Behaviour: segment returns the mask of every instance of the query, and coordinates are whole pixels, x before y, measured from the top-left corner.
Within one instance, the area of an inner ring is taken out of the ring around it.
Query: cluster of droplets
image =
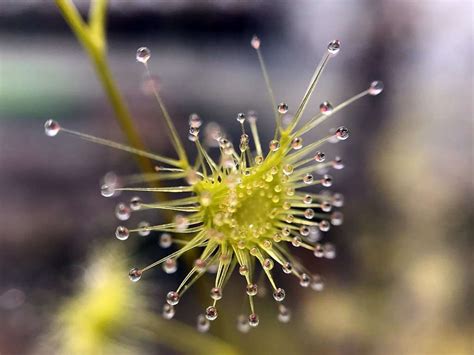
[[[167,293],[162,312],[164,319],[172,319],[184,292],[205,272],[216,274],[216,282],[208,294],[213,303],[206,307],[204,313],[197,316],[197,329],[201,332],[209,331],[211,322],[218,318],[217,304],[223,297],[223,290],[232,261],[238,262],[238,272],[246,281],[245,292],[249,298],[250,312],[237,318],[237,328],[243,333],[260,324],[259,317],[254,308],[253,297],[266,294],[266,287],[254,282],[254,266],[258,263],[272,285],[272,295],[278,307],[278,320],[285,323],[291,319],[291,311],[283,303],[287,292],[276,284],[271,273],[279,264],[284,274],[296,276],[301,287],[322,291],[325,283],[320,275],[309,272],[289,251],[290,247],[310,250],[316,258],[334,259],[336,255],[335,245],[321,242],[322,234],[343,223],[343,213],[335,209],[343,206],[345,200],[341,194],[322,191],[319,195],[305,191],[306,187],[318,185],[327,188],[333,185],[333,177],[327,173],[329,167],[339,171],[345,165],[339,156],[328,162],[325,153],[317,149],[322,143],[344,141],[349,137],[349,130],[343,126],[332,130],[328,136],[320,141],[305,143],[302,136],[339,110],[363,96],[381,94],[384,85],[379,81],[372,82],[367,90],[336,106],[327,101],[320,103],[319,113],[301,127],[296,128],[307,102],[328,59],[339,53],[341,47],[340,40],[330,41],[324,59],[315,73],[301,104],[294,115],[290,116],[288,103],[276,103],[260,50],[261,40],[255,35],[251,40],[251,46],[256,50],[273,105],[277,127],[274,138],[268,142],[268,155],[264,156],[257,129],[255,112],[238,113],[236,119],[241,129],[238,151],[217,125],[212,123],[204,128],[206,146],[219,148],[221,161],[215,163],[201,145],[199,134],[203,124],[199,115],[195,113],[189,115],[188,139],[197,144],[198,160],[194,167],[180,165],[184,160],[176,161],[63,128],[54,120],[48,120],[44,125],[46,136],[56,136],[61,130],[88,140],[157,160],[174,167],[156,167],[156,177],[168,175],[186,181],[190,186],[151,188],[126,188],[128,179],[122,180],[113,174],[106,175],[101,186],[101,194],[105,197],[118,196],[123,190],[180,193],[190,192],[192,196],[161,203],[145,204],[139,196],[132,197],[128,203],[121,202],[116,205],[115,216],[120,222],[129,220],[132,213],[146,209],[164,209],[177,212],[171,223],[154,226],[145,221],[139,222],[137,228],[131,229],[121,225],[116,228],[115,237],[125,242],[133,232],[146,238],[153,231],[159,231],[158,243],[163,250],[180,244],[185,246],[168,256],[144,268],[133,268],[128,272],[131,282],[139,282],[144,272],[158,265],[168,274],[176,272],[179,258],[185,251],[197,248],[203,249],[201,256],[194,261],[193,268],[177,289]],[[136,60],[147,67],[151,54],[147,47],[137,49]],[[163,113],[173,134],[174,129],[157,91],[153,88]],[[250,136],[245,130],[249,125],[257,152],[252,152]],[[173,136],[175,146],[180,146],[179,138]],[[282,125],[285,117],[289,117],[285,129]],[[176,235],[192,236],[181,240]]]

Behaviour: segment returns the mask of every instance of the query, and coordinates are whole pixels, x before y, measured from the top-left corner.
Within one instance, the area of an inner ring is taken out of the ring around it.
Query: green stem
[[[114,110],[119,124],[129,143],[132,147],[142,150],[146,150],[133,124],[132,117],[114,80],[107,61],[106,54],[105,23],[105,12],[107,5],[107,0],[96,0],[91,3],[90,16],[90,25],[83,20],[77,9],[71,0],[55,0],[57,6],[66,21],[87,53]],[[154,171],[152,165],[149,160],[143,157],[137,156],[138,163],[141,169],[145,172],[150,172]]]

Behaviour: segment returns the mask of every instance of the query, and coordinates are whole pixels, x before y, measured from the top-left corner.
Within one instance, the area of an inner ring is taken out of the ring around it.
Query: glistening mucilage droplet
[[[332,55],[336,55],[340,50],[341,45],[339,40],[334,40],[330,42],[327,47],[328,52]]]
[[[278,288],[274,290],[273,295],[274,299],[278,302],[282,302],[284,299],[286,295],[285,290],[281,288]]]
[[[335,136],[340,140],[346,140],[349,136],[349,131],[346,127],[342,126],[336,129]]]
[[[285,114],[287,113],[289,108],[287,104],[283,102],[279,104],[277,108],[279,113],[281,114]]]
[[[261,42],[259,38],[255,35],[254,35],[251,40],[251,46],[255,49],[259,49]]]
[[[129,272],[129,277],[132,282],[136,282],[139,281],[142,275],[142,271],[137,268],[132,268]]]
[[[257,327],[259,323],[259,318],[257,314],[253,313],[249,315],[248,322],[251,327]]]
[[[218,313],[216,307],[212,306],[210,306],[206,308],[205,316],[208,320],[212,321],[218,318]]]
[[[320,112],[325,115],[328,115],[332,113],[334,109],[332,105],[329,101],[324,101],[324,102],[320,104]]]
[[[166,300],[169,305],[174,306],[178,304],[180,298],[178,293],[174,291],[169,291],[166,297]]]
[[[126,227],[122,226],[118,226],[116,229],[115,235],[117,239],[122,240],[127,240],[130,234],[129,230]]]
[[[370,86],[368,90],[370,95],[375,96],[379,94],[383,91],[384,87],[384,86],[383,82],[379,81],[373,81],[370,85]]]
[[[136,55],[136,60],[141,63],[146,64],[149,59],[150,59],[151,55],[151,51],[146,47],[141,47],[137,50]]]
[[[55,136],[59,133],[60,129],[60,125],[55,121],[51,119],[49,120],[47,120],[44,125],[45,133],[48,136],[53,137]]]

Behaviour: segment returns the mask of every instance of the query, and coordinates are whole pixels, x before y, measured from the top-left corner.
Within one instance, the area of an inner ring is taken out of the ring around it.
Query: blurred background
[[[175,320],[139,325],[148,329],[147,337],[132,331],[140,317],[160,316],[165,293],[178,285],[188,267],[181,265],[176,275],[166,275],[158,269],[137,286],[129,283],[125,274],[131,266],[145,264],[164,255],[155,235],[122,243],[114,239],[114,208],[119,199],[104,199],[99,192],[100,177],[112,170],[121,175],[139,171],[132,156],[63,135],[52,140],[44,135],[43,122],[52,117],[69,128],[125,143],[110,105],[88,59],[52,2],[37,0],[2,0],[0,4],[0,327],[0,354],[62,353],[58,338],[84,337],[75,327],[58,329],[63,312],[76,313],[72,301],[87,294],[87,276],[99,260],[112,260],[102,270],[111,275],[122,273],[127,282],[106,288],[105,297],[128,294],[120,311],[127,313],[105,339],[116,347],[107,353],[179,354],[194,351],[180,347],[188,339],[209,339],[244,354],[474,354],[473,289],[473,140],[473,2],[468,0],[376,1],[233,1],[110,1],[107,27],[110,65],[146,146],[163,155],[173,154],[156,104],[143,88],[144,67],[135,61],[135,50],[146,45],[153,51],[149,64],[182,137],[186,136],[188,114],[198,112],[205,122],[216,121],[231,135],[239,133],[235,113],[257,110],[263,139],[268,142],[273,132],[272,112],[254,50],[248,44],[253,33],[258,34],[278,101],[285,101],[295,109],[329,40],[341,39],[342,50],[326,69],[307,112],[314,113],[324,99],[337,103],[365,89],[374,78],[385,82],[385,91],[379,96],[366,98],[340,113],[312,133],[314,139],[343,123],[352,131],[349,141],[326,148],[328,155],[342,155],[346,168],[336,174],[333,190],[345,193],[345,224],[324,236],[338,247],[338,256],[335,260],[318,261],[309,253],[298,254],[312,271],[324,275],[326,290],[318,293],[301,288],[295,280],[279,275],[292,311],[292,321],[286,325],[277,321],[277,310],[271,297],[256,300],[261,325],[244,336],[235,329],[236,317],[242,311],[244,285],[237,278],[228,285],[218,319],[206,336],[193,331],[196,317],[204,308],[212,274],[179,305]],[[89,1],[74,1],[85,15]],[[141,217],[157,223],[162,217],[150,214]],[[77,307],[77,317],[87,308],[89,300]],[[120,265],[113,265],[112,254],[120,256]],[[108,331],[109,323],[99,323],[98,328]],[[162,327],[183,335],[177,339]],[[140,297],[126,293],[131,286]]]

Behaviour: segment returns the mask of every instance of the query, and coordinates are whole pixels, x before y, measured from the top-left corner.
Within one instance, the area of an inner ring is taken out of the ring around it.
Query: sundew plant
[[[176,245],[175,251],[149,265],[132,268],[129,273],[130,281],[136,282],[157,266],[162,266],[165,272],[172,273],[177,270],[177,260],[190,251],[199,251],[189,272],[175,289],[168,292],[163,308],[163,316],[169,319],[175,316],[175,308],[192,285],[207,272],[215,273],[214,287],[210,291],[210,300],[197,320],[198,331],[207,331],[219,313],[219,302],[225,293],[224,288],[235,269],[243,277],[242,292],[248,295],[248,316],[238,318],[238,328],[244,332],[259,325],[259,317],[253,299],[259,292],[255,275],[264,272],[279,310],[278,319],[284,323],[290,320],[290,311],[284,304],[286,291],[278,285],[274,273],[277,268],[295,278],[301,286],[320,291],[325,287],[320,276],[310,272],[293,254],[295,248],[305,249],[317,258],[334,258],[336,254],[333,244],[321,242],[322,233],[342,224],[344,215],[336,209],[343,205],[343,195],[326,191],[332,184],[333,178],[327,172],[344,168],[341,158],[327,159],[323,149],[324,144],[347,140],[350,131],[345,127],[334,128],[317,141],[306,139],[305,135],[348,105],[367,95],[377,95],[383,91],[383,82],[373,81],[367,89],[337,105],[324,100],[319,111],[307,120],[302,120],[308,103],[328,62],[339,53],[341,44],[337,39],[330,42],[307,87],[298,106],[291,114],[285,102],[277,103],[260,48],[260,39],[254,36],[249,43],[256,52],[271,103],[275,128],[273,138],[268,142],[261,141],[257,126],[256,112],[238,113],[234,119],[240,134],[239,141],[233,143],[215,124],[201,137],[202,120],[196,112],[189,116],[189,139],[194,143],[198,158],[191,161],[183,146],[181,138],[153,80],[148,65],[152,52],[146,47],[138,48],[136,60],[143,65],[165,122],[177,157],[167,157],[65,128],[53,119],[44,123],[47,136],[55,136],[61,132],[143,157],[155,161],[155,172],[116,179],[108,176],[101,188],[102,196],[111,197],[123,192],[130,194],[130,203],[118,203],[116,210],[117,219],[127,221],[131,214],[150,209],[173,211],[175,217],[166,223],[155,226],[143,221],[137,226],[119,225],[114,234],[122,242],[135,235],[148,236],[152,231],[159,232],[159,243],[164,248]],[[155,201],[152,196],[146,201],[133,195],[144,192],[167,194],[169,198]],[[159,181],[159,187],[147,185]],[[218,151],[218,159],[212,158]]]

